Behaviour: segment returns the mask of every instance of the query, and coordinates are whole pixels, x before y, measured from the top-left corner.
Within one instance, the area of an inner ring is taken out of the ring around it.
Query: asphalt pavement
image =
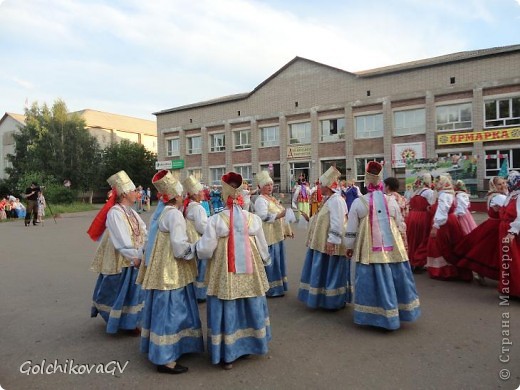
[[[516,389],[520,383],[520,302],[499,298],[494,281],[483,287],[475,283],[435,281],[424,274],[415,275],[421,303],[422,317],[415,323],[405,323],[396,332],[354,325],[351,307],[335,312],[308,309],[296,299],[299,280],[305,254],[305,231],[295,226],[296,238],[287,241],[289,289],[287,296],[268,300],[273,337],[267,355],[237,361],[229,372],[211,364],[207,353],[184,356],[179,361],[190,368],[187,374],[176,376],[156,373],[155,368],[139,350],[139,338],[125,334],[107,335],[101,318],[90,318],[91,296],[96,277],[89,269],[97,244],[88,238],[86,231],[95,214],[95,211],[64,215],[55,221],[47,219],[43,226],[24,226],[23,220],[0,223],[0,293],[2,308],[0,315],[0,387],[4,389],[131,389],[135,388],[168,389],[441,389]],[[200,304],[201,318],[205,327],[206,304]],[[475,215],[479,222],[485,215]],[[151,213],[142,216],[147,221]]]

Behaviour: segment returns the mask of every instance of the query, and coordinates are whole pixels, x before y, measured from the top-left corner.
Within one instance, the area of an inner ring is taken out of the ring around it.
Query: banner
[[[516,128],[499,129],[474,132],[469,132],[445,134],[437,134],[437,145],[444,145],[464,143],[483,142],[509,140],[520,139],[520,127],[514,127]]]
[[[312,146],[310,145],[298,145],[296,146],[289,146],[287,150],[287,157],[288,159],[309,158],[311,157]]]
[[[451,176],[453,183],[457,180],[462,180],[466,185],[468,192],[471,197],[477,197],[477,156],[462,156],[454,155],[447,157],[441,157],[433,159],[423,159],[409,160],[406,165],[406,176],[405,183],[408,190],[412,188],[415,181],[418,176],[424,173],[430,173],[433,178],[442,175],[447,175]]]
[[[392,144],[392,168],[401,168],[406,167],[406,163],[408,160],[421,159],[425,158],[425,142],[417,142],[413,143]]]

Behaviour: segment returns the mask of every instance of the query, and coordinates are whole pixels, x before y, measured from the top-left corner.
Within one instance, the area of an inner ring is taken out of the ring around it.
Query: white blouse
[[[192,201],[187,205],[186,219],[193,221],[196,230],[199,234],[203,235],[207,222],[208,218],[205,210],[203,206],[198,202]]]
[[[111,241],[116,250],[122,254],[126,258],[132,260],[136,258],[141,258],[143,247],[136,248],[132,241],[131,233],[129,231],[129,223],[126,215],[122,208],[124,207],[127,213],[132,214],[135,216],[138,222],[140,231],[144,238],[143,241],[143,246],[146,239],[147,232],[145,223],[133,208],[121,205],[116,205],[110,209],[107,214],[106,226],[109,232]]]
[[[469,196],[467,193],[463,192],[459,192],[456,194],[457,204],[455,211],[455,215],[460,216],[465,215],[468,210],[469,210],[470,204]]]
[[[513,234],[518,235],[520,231],[520,191],[512,191],[514,192],[510,193],[506,200],[503,206],[507,206],[510,202],[516,202],[516,219],[510,223],[510,227],[508,231],[508,232]]]
[[[207,259],[211,258],[217,246],[219,238],[229,236],[229,228],[223,218],[218,214],[215,214],[208,218],[208,222],[202,237],[196,244],[197,254],[199,258]],[[262,222],[260,217],[245,210],[241,210],[247,221],[250,215],[253,217],[251,223],[248,227],[249,236],[254,236],[258,250],[263,261],[268,263],[270,259],[267,242],[262,227]],[[229,217],[230,211],[226,208],[220,213],[223,213]],[[238,216],[234,215],[234,219]]]
[[[453,203],[454,199],[454,195],[440,190],[438,197],[438,205],[433,221],[433,227],[438,229],[447,222],[448,218],[448,213]]]
[[[161,232],[169,232],[173,255],[177,258],[182,258],[186,260],[190,260],[194,258],[194,254],[195,244],[190,244],[188,240],[186,222],[183,215],[176,207],[170,206],[166,206],[159,221],[158,227]]]

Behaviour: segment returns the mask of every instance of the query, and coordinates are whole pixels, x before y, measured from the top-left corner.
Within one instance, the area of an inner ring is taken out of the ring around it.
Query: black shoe
[[[202,299],[198,298],[197,301],[199,303],[205,303],[206,301],[206,299]]]
[[[163,373],[172,374],[174,375],[186,373],[188,371],[188,367],[183,366],[177,363],[175,367],[171,368],[165,365],[161,365],[157,366],[157,370],[159,373]]]

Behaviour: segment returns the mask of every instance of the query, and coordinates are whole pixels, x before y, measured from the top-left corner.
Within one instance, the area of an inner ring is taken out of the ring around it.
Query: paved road
[[[5,389],[94,389],[111,388],[194,389],[198,388],[231,389],[516,389],[520,383],[520,302],[510,302],[510,306],[500,306],[495,283],[483,288],[475,284],[433,281],[424,274],[415,276],[423,313],[419,321],[392,332],[356,326],[352,321],[352,310],[348,308],[335,313],[310,310],[296,300],[296,293],[305,251],[303,230],[296,230],[297,238],[288,242],[290,292],[283,298],[269,299],[273,338],[268,355],[238,362],[230,372],[212,366],[207,355],[190,355],[181,359],[191,369],[187,375],[171,376],[156,373],[154,366],[138,351],[138,338],[123,335],[109,336],[104,331],[104,323],[100,318],[90,319],[90,299],[96,276],[88,269],[97,245],[85,234],[95,212],[65,215],[56,222],[47,219],[43,227],[23,227],[23,221],[0,224],[1,249],[0,256],[1,337],[0,342],[0,386]],[[78,364],[96,365],[93,370],[103,370],[101,365],[116,361],[123,365],[128,362],[122,373],[113,362],[105,368],[110,373],[70,374],[36,374],[44,359],[47,367],[56,361],[66,369],[82,370]],[[511,378],[505,381],[499,379],[500,370],[509,370]],[[205,306],[201,305],[201,318],[205,321]],[[35,374],[23,375],[21,371],[32,370]]]

